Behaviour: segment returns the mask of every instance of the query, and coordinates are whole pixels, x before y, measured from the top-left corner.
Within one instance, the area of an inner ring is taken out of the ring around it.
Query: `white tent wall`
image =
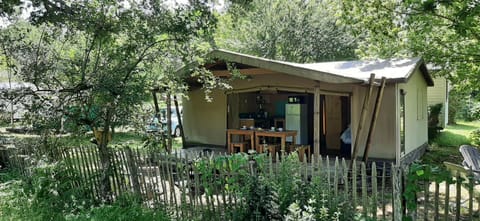
[[[428,142],[428,135],[427,122],[428,118],[427,111],[427,85],[420,72],[417,70],[411,77],[407,83],[399,84],[398,87],[399,91],[396,95],[400,96],[400,90],[404,90],[406,92],[405,99],[405,152],[401,154],[401,158],[420,147],[426,145]]]

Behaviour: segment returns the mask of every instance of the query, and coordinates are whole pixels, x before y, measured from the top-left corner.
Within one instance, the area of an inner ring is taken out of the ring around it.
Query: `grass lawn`
[[[133,132],[122,132],[116,132],[110,144],[114,146],[117,145],[128,145],[132,148],[138,148],[142,147],[146,137],[145,135]],[[66,135],[60,136],[58,141],[62,144],[68,146],[79,146],[94,145],[89,141],[93,138],[93,134],[87,133],[88,134],[74,135]],[[23,139],[34,139],[39,137],[39,135],[27,134],[22,134],[10,133],[6,131],[6,127],[0,127],[0,135],[6,136],[10,136]],[[175,137],[177,138],[173,138],[173,149],[182,149],[182,142],[180,137]]]
[[[456,125],[449,125],[440,133],[438,137],[433,140],[430,145],[431,149],[424,154],[423,161],[426,163],[434,164],[438,165],[442,165],[444,161],[448,161],[454,163],[461,164],[463,158],[459,151],[459,147],[464,144],[470,144],[469,134],[474,130],[480,128],[480,121],[468,122],[462,121],[458,121]]]

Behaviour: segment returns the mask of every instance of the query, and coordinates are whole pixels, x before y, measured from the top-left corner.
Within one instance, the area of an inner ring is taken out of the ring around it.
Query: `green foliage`
[[[200,181],[205,189],[205,194],[208,196],[216,192],[225,191],[245,200],[240,204],[227,210],[226,219],[231,220],[282,220],[303,217],[313,217],[317,220],[353,220],[355,212],[349,200],[344,198],[344,193],[339,193],[336,197],[330,189],[325,174],[313,177],[308,181],[300,172],[301,165],[296,154],[289,155],[274,165],[268,163],[271,157],[264,154],[252,155],[236,154],[232,156],[213,158],[196,162],[194,170],[201,174]],[[221,174],[229,174],[224,180],[220,179]],[[209,219],[209,213],[205,212],[203,218]]]
[[[28,177],[16,177],[23,179],[10,181],[4,188],[2,192],[7,192],[8,194],[2,198],[0,207],[4,217],[11,220],[63,220],[63,214],[75,213],[87,206],[92,205],[92,201],[88,199],[86,190],[76,188],[72,188],[72,184],[80,178],[74,174],[67,172],[66,166],[60,163],[48,163],[44,162],[38,164],[33,168],[32,175]]]
[[[111,220],[125,221],[130,220],[148,221],[152,220],[165,221],[171,220],[166,214],[166,212],[159,209],[150,209],[146,208],[140,203],[131,196],[121,196],[112,204],[104,204],[87,209],[83,211],[77,215],[73,214],[67,215],[65,220],[73,220],[84,221],[90,220],[94,221]]]
[[[478,146],[480,146],[480,129],[477,129],[471,132],[469,137],[471,141],[472,144]]]
[[[33,161],[35,162],[31,168],[31,175],[26,176],[13,169],[6,171],[0,171],[0,220],[100,220],[171,220],[162,209],[153,209],[144,207],[135,197],[127,195],[119,196],[113,204],[100,204],[92,199],[88,189],[76,186],[82,178],[72,171],[63,163],[51,163],[46,159],[38,159],[34,156],[31,156]]]
[[[211,34],[216,21],[205,3],[196,2],[173,9],[158,1],[145,1],[132,4],[125,1],[94,0],[96,1],[74,1],[47,9],[41,14],[34,14],[31,18],[36,26],[19,21],[1,30],[0,37],[2,44],[2,52],[9,62],[9,70],[23,81],[31,83],[36,87],[31,91],[25,91],[23,95],[31,97],[27,102],[31,123],[48,128],[47,122],[65,118],[73,120],[74,124],[108,128],[129,123],[130,115],[147,96],[150,89],[157,87],[184,90],[183,76],[166,77],[180,66],[195,59],[195,55],[208,49],[208,45],[201,42]],[[41,6],[50,5],[49,1],[35,2]],[[59,128],[60,124],[56,122],[48,127]]]
[[[333,1],[301,0],[254,0],[252,1],[241,1],[230,6],[227,13],[219,16],[219,25],[215,37],[216,42],[219,47],[267,58],[304,63],[354,58],[355,40],[347,31],[347,27],[338,23],[335,14],[340,10],[338,2]]]
[[[473,1],[450,1],[418,0],[401,1],[391,0],[367,0],[363,1],[351,0],[342,1],[341,17],[343,22],[350,25],[352,33],[359,39],[359,46],[356,53],[362,57],[378,57],[421,56],[429,63],[433,64],[441,69],[437,74],[447,77],[460,91],[476,91],[480,80],[478,76],[480,68],[478,61],[480,57],[480,46],[478,42],[480,38],[480,24],[478,20],[480,16],[478,4]]]
[[[458,117],[466,121],[472,121],[479,120],[480,118],[480,102],[473,100],[469,95],[463,102],[462,108],[460,110],[459,115]]]
[[[442,107],[443,109],[443,104],[441,103],[440,103],[433,105],[429,106],[428,117],[429,115],[428,126],[430,127],[434,127],[438,126],[439,121],[439,117],[441,113]]]
[[[421,164],[413,163],[409,168],[406,178],[406,182],[405,189],[403,195],[406,202],[407,215],[403,220],[412,220],[410,215],[416,211],[417,206],[417,192],[423,191],[424,185],[429,185],[429,182],[439,182],[437,183],[446,182],[451,184],[453,183],[453,179],[451,174],[438,166],[425,164]]]
[[[440,102],[439,104],[437,104],[429,106],[428,115],[428,137],[429,141],[435,139],[438,135],[440,131],[439,129],[439,125],[438,125],[440,121],[439,118],[443,106]]]
[[[430,148],[422,158],[422,162],[434,165],[441,165],[445,161],[453,162],[460,164],[463,160],[463,158],[458,150],[459,146],[465,144],[469,145],[472,144],[472,140],[469,137],[472,131],[477,130],[480,126],[479,122],[470,122],[460,121],[455,125],[449,125],[443,130],[440,133],[437,137],[430,142]]]

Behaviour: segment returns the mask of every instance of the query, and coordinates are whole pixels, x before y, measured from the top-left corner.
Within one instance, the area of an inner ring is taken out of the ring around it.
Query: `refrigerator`
[[[296,130],[297,132],[296,140],[296,144],[308,144],[308,132],[307,109],[307,105],[305,104],[293,103],[295,104],[286,104],[285,109],[285,126],[286,130]],[[292,141],[292,138],[287,138],[287,141]]]

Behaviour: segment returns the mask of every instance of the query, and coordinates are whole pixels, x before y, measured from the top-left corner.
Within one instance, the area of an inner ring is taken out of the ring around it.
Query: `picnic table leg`
[[[250,136],[251,141],[251,145],[250,149],[255,150],[256,148],[254,145],[254,141],[255,143],[254,139],[254,135],[253,132]]]
[[[232,152],[230,146],[231,148],[231,136],[230,132],[227,132],[227,150],[230,155]]]
[[[259,148],[260,150],[259,137],[258,135],[255,135],[255,141],[256,145],[255,146],[257,153],[260,153]]]

